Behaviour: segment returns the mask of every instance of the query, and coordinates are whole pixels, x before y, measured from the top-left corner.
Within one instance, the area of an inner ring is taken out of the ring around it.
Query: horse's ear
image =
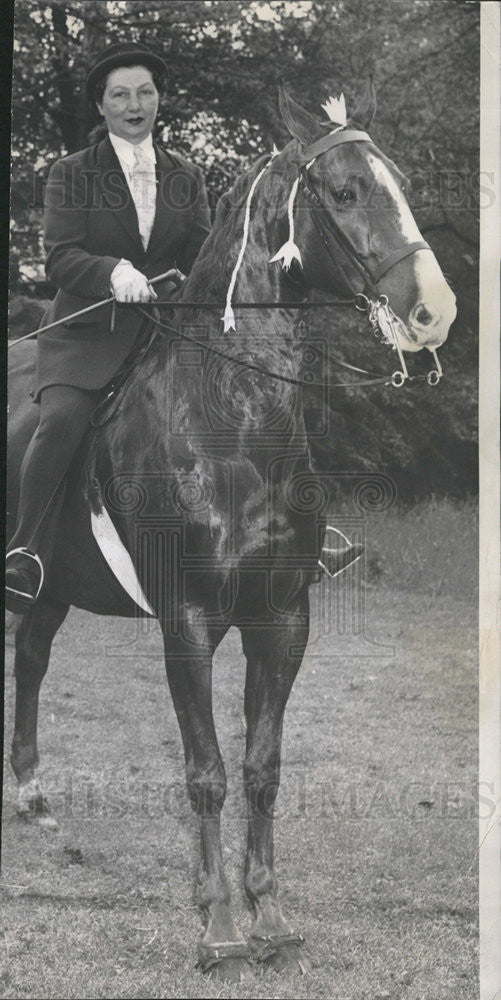
[[[376,93],[372,77],[370,77],[366,84],[365,91],[355,111],[350,115],[350,119],[360,125],[365,129],[369,128],[375,115],[377,106]]]
[[[322,132],[322,127],[320,122],[312,115],[293,100],[287,93],[284,87],[280,85],[279,98],[279,106],[282,117],[287,129],[292,136],[297,139],[303,146],[307,146],[319,137]]]

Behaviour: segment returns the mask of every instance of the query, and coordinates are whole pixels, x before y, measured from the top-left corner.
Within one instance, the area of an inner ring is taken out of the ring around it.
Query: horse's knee
[[[270,740],[265,743],[257,741],[248,751],[245,758],[243,768],[245,784],[254,784],[260,787],[271,782],[278,782],[280,769],[280,747],[276,740]]]
[[[279,756],[277,752],[264,755],[260,760],[253,756],[248,756],[244,763],[244,786],[247,799],[254,811],[259,813],[263,818],[272,818],[275,802],[279,788],[280,772],[280,763]]]
[[[26,702],[38,696],[39,689],[48,668],[50,649],[41,649],[27,643],[16,642],[16,652],[14,668],[17,690],[17,698]]]
[[[272,896],[276,893],[277,885],[272,866],[261,858],[256,857],[255,852],[248,852],[246,857],[244,883],[246,893],[250,900],[254,902],[268,895]]]
[[[22,682],[30,678],[34,680],[43,678],[48,666],[50,647],[49,650],[31,642],[25,637],[18,634],[16,637],[16,653],[14,667],[14,673],[17,681]]]
[[[68,611],[68,607],[61,605],[50,605],[41,599],[23,618],[16,633],[15,640],[16,653],[14,670],[17,678],[22,679],[27,675],[39,675],[43,677],[47,669],[53,639],[58,629],[64,620]]]
[[[192,807],[196,814],[202,818],[218,816],[224,804],[226,793],[226,777],[223,762],[218,760],[211,765],[202,769],[194,766],[187,768],[187,790]]]

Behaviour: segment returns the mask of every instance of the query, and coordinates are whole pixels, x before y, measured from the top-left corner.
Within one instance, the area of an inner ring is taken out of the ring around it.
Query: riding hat
[[[163,59],[141,43],[129,42],[119,42],[107,46],[97,57],[89,72],[86,82],[86,92],[91,101],[94,97],[94,90],[96,83],[114,69],[122,66],[141,65],[149,69],[163,74],[167,73],[167,66]]]

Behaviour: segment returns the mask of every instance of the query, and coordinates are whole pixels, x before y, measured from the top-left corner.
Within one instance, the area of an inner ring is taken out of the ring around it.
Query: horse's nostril
[[[416,312],[416,321],[422,325],[428,325],[431,321],[433,317],[431,313],[427,309],[424,305],[420,305]]]

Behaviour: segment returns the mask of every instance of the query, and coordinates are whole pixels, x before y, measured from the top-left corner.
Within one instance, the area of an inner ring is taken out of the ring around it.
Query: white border
[[[479,796],[480,1000],[497,1000],[501,998],[501,674],[500,674],[500,474],[499,404],[500,404],[499,326],[500,327],[500,284],[499,284],[500,241],[500,111],[499,112],[500,2],[481,2],[481,176],[492,195],[480,210],[480,328],[479,384],[479,423],[480,423],[480,679],[479,690],[480,743],[479,743]],[[493,805],[485,807],[485,798]]]

